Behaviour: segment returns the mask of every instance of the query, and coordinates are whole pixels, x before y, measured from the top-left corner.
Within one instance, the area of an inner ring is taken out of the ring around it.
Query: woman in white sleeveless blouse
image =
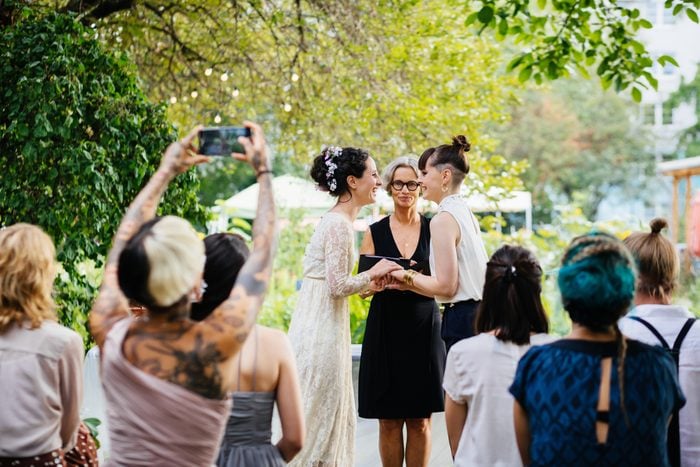
[[[431,235],[430,262],[431,276],[417,274],[412,271],[394,271],[392,275],[395,281],[386,287],[413,291],[423,295],[434,296],[437,302],[444,305],[442,328],[442,336],[448,351],[452,345],[460,340],[474,335],[473,325],[477,307],[481,299],[488,258],[481,237],[479,226],[466,201],[460,194],[462,183],[469,170],[469,164],[465,154],[471,147],[465,136],[454,137],[452,144],[447,144],[426,150],[419,159],[421,174],[419,180],[423,189],[423,197],[438,204],[437,214],[432,218],[430,226]]]
[[[321,189],[338,198],[336,205],[322,217],[307,247],[303,262],[304,276],[289,330],[289,336],[298,366],[307,431],[304,448],[290,465],[297,466],[353,466],[356,416],[351,368],[348,296],[368,288],[381,289],[380,279],[388,273],[401,267],[384,259],[367,271],[352,277],[351,273],[354,263],[354,238],[352,224],[361,208],[375,201],[376,192],[381,183],[374,161],[365,150],[353,148],[328,147],[314,159],[311,176]]]

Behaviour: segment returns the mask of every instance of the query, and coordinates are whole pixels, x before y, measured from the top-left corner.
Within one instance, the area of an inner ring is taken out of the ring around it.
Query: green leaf
[[[667,63],[669,63],[677,67],[679,67],[679,65],[675,58],[669,55],[662,55],[657,59],[658,63],[662,65],[663,66]]]
[[[499,23],[498,30],[500,35],[501,34],[502,36],[506,36],[508,32],[508,23],[506,19],[504,18],[503,17]]]
[[[518,76],[519,81],[522,83],[528,80],[530,77],[532,73],[532,65],[527,66],[521,70]]]
[[[641,18],[643,19],[638,20],[637,25],[642,28],[647,29],[651,29],[653,26],[653,24],[648,20]]]
[[[642,99],[642,93],[639,88],[635,87],[633,87],[631,92],[633,100],[638,103],[640,103]]]
[[[485,25],[489,24],[492,19],[494,15],[494,12],[491,6],[484,6],[478,13],[478,18],[481,23]]]
[[[477,12],[470,14],[465,21],[465,26],[468,26],[474,23],[478,18],[478,12]]]
[[[673,8],[673,12],[672,12],[674,16],[678,15],[682,10],[683,9],[683,5],[682,4],[678,4]]]
[[[686,14],[690,20],[696,23],[698,23],[699,22],[698,17],[698,15],[696,11],[690,8],[687,8],[686,10]]]
[[[545,0],[539,0],[537,1],[539,9],[544,9],[546,6],[547,1]]]

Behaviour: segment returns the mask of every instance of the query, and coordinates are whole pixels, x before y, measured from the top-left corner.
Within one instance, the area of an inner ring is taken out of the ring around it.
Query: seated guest
[[[519,359],[531,346],[547,343],[553,340],[547,333],[548,324],[541,298],[542,269],[531,252],[521,247],[504,245],[494,253],[487,264],[483,297],[477,310],[475,324],[476,336],[459,341],[451,349],[448,356],[443,386],[446,392],[445,415],[450,446],[456,466],[513,466],[522,465],[516,443],[513,425],[512,396],[508,393]]]
[[[203,243],[187,221],[173,216],[154,218],[159,199],[172,179],[192,166],[208,159],[194,153],[193,140],[199,127],[181,141],[168,146],[159,168],[128,209],[116,233],[113,247],[108,256],[103,282],[90,317],[91,330],[101,352],[103,381],[110,427],[110,464],[135,466],[168,465],[209,466],[214,460],[231,405],[228,391],[231,385],[235,357],[253,326],[262,302],[271,270],[275,215],[269,161],[262,130],[258,125],[247,123],[252,132],[251,138],[238,138],[246,152],[234,156],[251,164],[260,182],[257,216],[253,231],[254,251],[243,267],[230,294],[208,318],[200,322],[190,321],[190,304],[201,296],[201,281],[205,259]],[[128,298],[146,307],[145,314],[137,320],[129,315]]]
[[[38,227],[27,224],[16,224],[0,230],[0,466],[59,465],[65,465],[64,454],[73,449],[78,441],[80,421],[79,414],[83,388],[82,381],[83,344],[80,335],[58,323],[52,293],[56,270],[55,250],[52,240]]]
[[[574,239],[564,254],[558,280],[564,306],[572,320],[572,330],[568,337],[550,344],[531,348],[520,361],[510,390],[515,398],[514,413],[516,436],[523,463],[534,466],[557,465],[586,466],[668,466],[666,431],[671,414],[685,403],[671,357],[662,349],[624,338],[615,324],[627,311],[633,299],[635,287],[634,261],[622,242],[605,233],[592,233]]]
[[[255,324],[252,332],[235,358],[231,376],[233,396],[233,404],[216,464],[222,467],[273,467],[286,465],[301,449],[304,435],[304,426],[300,392],[295,362],[290,343],[284,332]],[[248,257],[249,251],[245,243],[239,236],[221,233],[208,236],[204,240],[206,255],[204,280],[207,285],[201,301],[192,305],[192,319],[199,321],[205,319],[229,296],[240,269]],[[282,429],[282,437],[276,445],[271,445],[271,423],[275,401],[277,403]]]
[[[667,225],[667,221],[657,218],[650,222],[651,233],[634,232],[623,241],[636,260],[639,275],[634,298],[635,307],[628,317],[623,318],[619,323],[623,334],[651,345],[663,345],[667,348],[676,349],[676,365],[679,370],[679,381],[687,402],[670,424],[668,436],[669,455],[672,465],[692,466],[700,464],[700,325],[691,313],[683,307],[672,303],[672,297],[677,284],[679,269],[678,254],[673,244],[660,233]]]

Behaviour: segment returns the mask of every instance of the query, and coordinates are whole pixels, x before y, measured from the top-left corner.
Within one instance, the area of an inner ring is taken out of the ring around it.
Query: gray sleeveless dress
[[[233,405],[229,416],[216,463],[220,467],[282,467],[286,465],[278,449],[271,442],[271,426],[275,396],[275,392],[255,392],[255,384],[257,361],[257,347],[258,343],[257,329],[254,334],[255,344],[254,370],[252,380],[253,392],[240,392],[240,363],[243,358],[239,359],[238,376],[238,389],[233,394]]]

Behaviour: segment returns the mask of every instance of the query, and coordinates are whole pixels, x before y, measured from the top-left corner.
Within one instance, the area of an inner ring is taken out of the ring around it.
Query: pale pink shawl
[[[107,415],[109,420],[110,454],[107,465],[142,466],[211,466],[215,459],[231,405],[231,399],[217,400],[206,398],[179,386],[146,373],[134,366],[122,355],[122,344],[132,319],[127,318],[115,324],[107,336],[102,357],[102,378],[107,405]]]

